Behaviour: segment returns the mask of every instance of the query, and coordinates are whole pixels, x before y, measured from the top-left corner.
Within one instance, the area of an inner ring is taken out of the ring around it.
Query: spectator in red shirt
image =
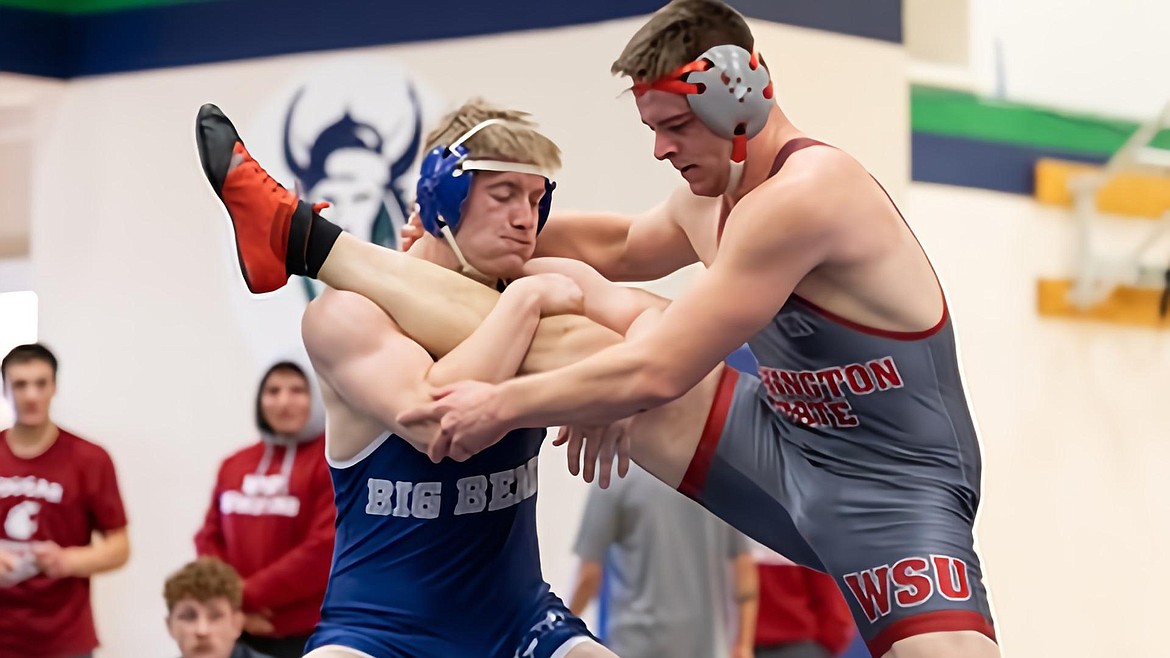
[[[15,409],[15,425],[0,435],[0,658],[85,658],[99,645],[91,610],[90,576],[120,568],[130,557],[126,517],[112,461],[104,449],[54,425],[49,410],[56,391],[57,360],[49,350],[37,343],[15,347],[0,363],[0,378]]]
[[[755,658],[827,658],[843,655],[855,634],[855,626],[848,606],[832,577],[824,573],[798,566],[757,543],[755,549],[759,574],[759,600],[756,636]]]
[[[274,364],[261,379],[256,401],[256,419],[262,440],[228,457],[221,465],[205,522],[194,538],[198,555],[217,557],[232,566],[244,580],[243,609],[246,616],[241,643],[276,658],[301,658],[306,641],[317,625],[332,560],[335,515],[331,479],[325,459],[323,435],[310,429],[311,393],[309,380],[302,368],[288,361]]]

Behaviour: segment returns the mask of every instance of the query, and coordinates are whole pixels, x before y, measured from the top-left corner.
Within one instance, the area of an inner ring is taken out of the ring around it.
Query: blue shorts
[[[597,641],[582,621],[571,613],[555,595],[547,593],[531,613],[522,619],[504,623],[498,636],[491,638],[477,638],[460,631],[458,611],[453,611],[453,617],[439,620],[429,628],[395,629],[373,614],[363,623],[335,624],[324,618],[306,646],[306,652],[329,646],[341,647],[352,650],[356,656],[364,655],[373,658],[562,658],[574,647],[583,643]]]

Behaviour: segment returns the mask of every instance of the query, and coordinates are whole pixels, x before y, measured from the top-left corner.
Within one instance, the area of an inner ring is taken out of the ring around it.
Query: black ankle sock
[[[320,270],[342,231],[341,228],[313,212],[311,225],[305,252],[306,276],[316,279]]]
[[[286,253],[286,275],[304,275],[306,268],[305,261],[306,249],[312,217],[311,207],[300,201],[291,218]]]
[[[311,205],[301,200],[292,216],[286,255],[286,273],[290,275],[300,275],[316,278],[328,255],[341,232],[341,228],[313,212]]]

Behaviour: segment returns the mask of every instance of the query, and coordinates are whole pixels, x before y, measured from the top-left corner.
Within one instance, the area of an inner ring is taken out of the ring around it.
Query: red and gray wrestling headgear
[[[655,80],[635,82],[634,91],[637,95],[653,90],[684,95],[692,111],[712,132],[733,142],[732,162],[742,163],[746,157],[747,141],[757,135],[766,124],[773,102],[773,88],[769,73],[758,55],[737,45],[719,45],[709,49],[695,60]]]

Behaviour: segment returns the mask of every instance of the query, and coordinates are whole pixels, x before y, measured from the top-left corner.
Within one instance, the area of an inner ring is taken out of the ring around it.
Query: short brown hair
[[[720,0],[674,0],[659,10],[635,33],[611,68],[611,73],[630,77],[636,81],[654,80],[696,59],[710,48],[719,45],[737,45],[751,52],[754,48],[754,38],[743,16],[737,11]]]
[[[58,363],[56,357],[47,347],[37,343],[16,346],[0,362],[0,380],[5,380],[8,367],[12,365],[22,364],[37,361],[46,362],[51,368],[54,379],[57,375]]]
[[[201,602],[206,602],[219,598],[226,598],[234,610],[241,610],[243,594],[241,578],[233,568],[219,559],[211,557],[201,557],[187,564],[169,577],[164,585],[164,594],[169,614],[181,600],[191,598]]]
[[[425,153],[440,145],[448,146],[477,124],[490,119],[500,119],[508,123],[487,127],[470,137],[464,144],[472,158],[493,159],[536,166],[552,171],[561,167],[560,149],[552,140],[538,131],[535,123],[527,112],[498,107],[481,98],[472,98],[457,109],[449,113],[440,120],[438,127],[427,136]]]

